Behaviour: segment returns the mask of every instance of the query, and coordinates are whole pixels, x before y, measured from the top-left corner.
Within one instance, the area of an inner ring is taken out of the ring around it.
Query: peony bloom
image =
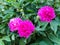
[[[41,21],[46,22],[51,22],[53,18],[54,19],[56,17],[55,13],[54,8],[53,8],[50,6],[43,6],[45,7],[41,7],[38,11],[38,13],[37,13],[40,18]]]
[[[27,38],[31,35],[35,28],[35,27],[32,23],[32,22],[28,20],[24,20],[24,21],[20,23],[20,25],[18,29],[18,33],[20,36],[21,37]]]
[[[18,27],[20,23],[22,20],[19,18],[13,18],[13,20],[12,18],[8,24],[9,27],[12,32],[18,30]]]

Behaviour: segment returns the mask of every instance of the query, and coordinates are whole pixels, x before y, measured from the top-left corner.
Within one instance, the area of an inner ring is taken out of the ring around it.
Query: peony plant
[[[0,45],[60,45],[60,0],[0,0]]]

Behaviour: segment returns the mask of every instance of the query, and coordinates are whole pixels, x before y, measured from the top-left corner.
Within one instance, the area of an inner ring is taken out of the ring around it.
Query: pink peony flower
[[[37,13],[40,18],[41,21],[46,22],[51,22],[53,18],[54,19],[56,17],[55,13],[54,8],[53,8],[50,6],[43,6],[45,7],[41,7],[38,11],[38,13]]]
[[[13,20],[12,18],[8,24],[9,27],[12,32],[18,30],[18,26],[19,26],[21,21],[23,21],[19,18],[13,18]]]
[[[35,27],[32,23],[32,22],[28,20],[24,20],[24,21],[20,23],[20,25],[18,29],[18,34],[19,32],[20,37],[28,38],[32,33],[34,31]]]

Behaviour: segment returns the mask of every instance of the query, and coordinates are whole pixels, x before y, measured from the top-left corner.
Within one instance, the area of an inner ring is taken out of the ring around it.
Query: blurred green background
[[[0,45],[60,45],[60,0],[0,0]],[[32,21],[34,24],[36,28],[34,33],[27,39],[21,38],[19,36],[16,32],[10,32],[10,30],[8,26],[8,23],[11,18],[15,18],[13,17],[19,17],[24,20],[28,19]],[[52,19],[52,22],[48,23],[44,22],[40,22],[39,17],[38,19],[37,13],[38,9],[43,6],[46,6],[47,5],[51,6],[55,9],[56,17],[53,21]]]

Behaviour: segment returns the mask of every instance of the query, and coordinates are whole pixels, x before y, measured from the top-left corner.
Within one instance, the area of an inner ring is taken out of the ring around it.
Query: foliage
[[[0,45],[60,45],[60,0],[0,0]],[[34,24],[36,28],[34,33],[27,39],[21,38],[19,36],[16,32],[10,32],[8,25],[9,20],[12,18],[14,18],[15,17],[19,17],[23,19],[23,20],[27,19],[31,20]],[[48,23],[44,22],[40,22],[38,15],[37,17],[37,12],[40,7],[45,6],[47,5],[51,5],[50,6],[54,7],[56,15],[56,18],[51,21],[53,22]]]

